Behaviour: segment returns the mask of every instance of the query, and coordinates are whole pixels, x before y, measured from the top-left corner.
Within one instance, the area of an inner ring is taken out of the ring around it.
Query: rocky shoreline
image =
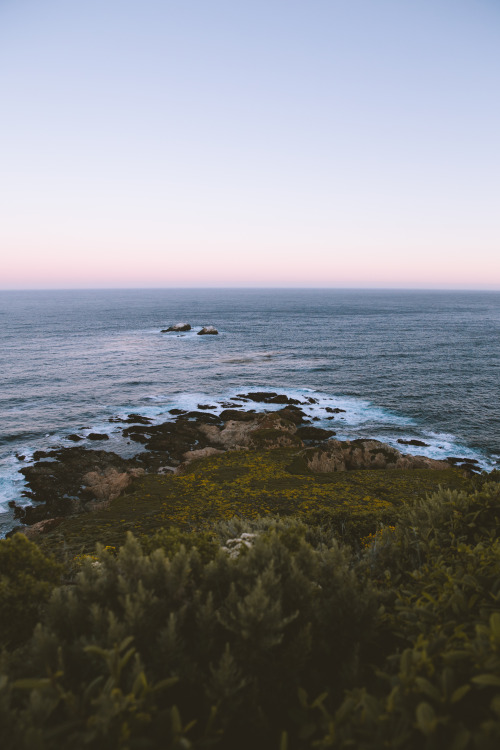
[[[81,446],[62,447],[49,451],[37,451],[34,455],[34,463],[20,470],[29,486],[24,495],[34,504],[23,508],[11,503],[21,529],[31,535],[53,528],[63,518],[104,508],[130,486],[134,479],[145,474],[182,473],[192,461],[227,451],[292,447],[297,449],[297,457],[309,472],[320,473],[366,469],[423,469],[444,470],[457,465],[468,471],[473,470],[473,461],[452,457],[445,460],[436,460],[423,456],[403,454],[395,448],[379,441],[367,439],[345,441],[335,440],[335,431],[314,426],[301,406],[306,403],[275,392],[252,392],[234,397],[218,415],[209,412],[216,407],[209,404],[198,404],[199,411],[171,410],[172,420],[155,425],[146,417],[132,413],[125,419],[111,418],[110,422],[123,423],[122,437],[141,445],[140,452],[131,458],[125,458],[111,451],[96,450]],[[276,411],[257,412],[250,407],[252,402],[284,406]],[[87,437],[93,440],[107,440],[107,434],[92,434]],[[329,408],[330,419],[344,410]],[[75,434],[67,437],[75,442],[81,438]],[[408,441],[408,444],[422,445],[419,441]]]

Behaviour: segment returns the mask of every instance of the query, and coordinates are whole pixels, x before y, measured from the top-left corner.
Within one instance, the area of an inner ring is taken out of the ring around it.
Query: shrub
[[[220,551],[205,563],[196,544],[168,553],[160,547],[147,555],[132,535],[116,555],[100,547],[94,560],[84,561],[74,585],[56,588],[47,607],[43,625],[37,629],[22,664],[10,665],[10,681],[4,688],[5,710],[21,729],[16,737],[16,748],[28,747],[34,736],[39,747],[50,748],[70,744],[75,748],[162,747],[276,748],[283,728],[295,733],[300,715],[298,688],[314,693],[328,691],[331,709],[356,678],[360,645],[369,638],[376,611],[375,597],[368,582],[356,579],[349,553],[321,531],[316,534],[299,523],[273,521],[216,530],[222,539],[229,530],[252,535],[253,543],[234,557]]]
[[[48,599],[53,588],[60,580],[62,568],[52,557],[44,554],[36,545],[21,534],[15,534],[12,538],[0,540],[0,647],[11,647],[20,643],[29,636],[38,619],[41,607]]]
[[[379,622],[379,633],[385,656],[376,681],[348,693],[342,706],[332,715],[322,705],[308,705],[309,713],[321,729],[317,747],[356,748],[368,750],[385,747],[403,748],[407,750],[450,748],[457,750],[496,750],[500,743],[500,486],[495,483],[486,483],[476,492],[470,494],[441,491],[424,501],[417,501],[402,509],[399,523],[393,531],[384,530],[374,537],[360,568],[375,571],[386,587],[386,610]]]

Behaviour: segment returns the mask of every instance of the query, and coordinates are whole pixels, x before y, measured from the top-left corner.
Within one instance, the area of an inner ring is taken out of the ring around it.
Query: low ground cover
[[[201,530],[218,521],[235,517],[253,519],[263,516],[295,516],[309,523],[329,524],[341,539],[352,543],[376,529],[379,522],[389,523],[398,504],[436,490],[441,485],[454,488],[468,486],[462,471],[451,468],[447,471],[417,470],[365,470],[314,475],[296,461],[296,451],[292,448],[274,450],[228,452],[193,463],[185,473],[180,475],[148,475],[135,481],[131,490],[113,502],[108,509],[66,520],[59,528],[41,540],[43,547],[65,558],[93,551],[96,540],[115,547],[123,543],[127,531],[149,535],[162,527],[175,527],[185,531]]]
[[[193,466],[185,476],[145,478],[107,510],[131,525],[144,516],[134,535],[108,526],[105,512],[89,516],[86,545],[104,535],[97,547],[75,554],[77,534],[84,532],[83,517],[66,521],[52,538],[59,562],[48,552],[49,534],[41,546],[18,536],[0,542],[1,584],[0,743],[5,750],[113,749],[213,750],[308,750],[319,749],[496,750],[500,744],[500,483],[495,475],[468,480],[458,472],[359,472],[318,476],[290,472],[292,452],[282,450],[219,456]],[[447,478],[450,486],[433,491],[432,483]],[[211,497],[213,504],[206,515],[201,512]],[[185,506],[193,501],[195,508],[189,516]],[[239,512],[229,514],[230,500]]]

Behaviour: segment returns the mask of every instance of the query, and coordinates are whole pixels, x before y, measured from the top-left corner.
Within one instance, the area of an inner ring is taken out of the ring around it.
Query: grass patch
[[[177,528],[182,531],[206,530],[214,522],[235,517],[253,519],[272,515],[285,516],[293,515],[307,523],[326,523],[334,528],[341,538],[352,543],[375,530],[380,523],[390,523],[397,505],[413,498],[424,496],[440,487],[465,488],[468,482],[459,470],[451,468],[445,471],[421,470],[364,470],[317,475],[292,473],[296,451],[293,447],[274,450],[228,452],[195,462],[184,475],[147,475],[135,481],[128,492],[113,502],[108,509],[67,519],[54,531],[40,538],[40,545],[61,557],[93,552],[96,541],[116,547],[122,544],[127,530],[139,535],[152,535],[162,528]]]

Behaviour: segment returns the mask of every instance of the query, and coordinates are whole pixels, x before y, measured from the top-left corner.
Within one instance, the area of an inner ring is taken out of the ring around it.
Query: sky
[[[327,287],[500,289],[500,0],[148,0],[0,0],[0,289],[198,287]]]

